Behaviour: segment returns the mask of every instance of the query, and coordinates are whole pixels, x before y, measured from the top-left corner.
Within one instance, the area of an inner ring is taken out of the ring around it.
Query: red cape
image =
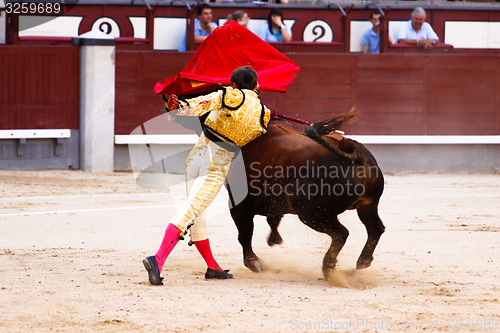
[[[233,70],[241,66],[250,65],[258,72],[259,90],[286,92],[286,86],[294,80],[299,68],[295,63],[243,26],[234,21],[214,30],[204,41],[182,71],[175,77],[168,78],[164,81],[156,83],[154,89],[157,94],[176,95],[207,92],[214,89],[221,85],[230,85],[230,76]]]

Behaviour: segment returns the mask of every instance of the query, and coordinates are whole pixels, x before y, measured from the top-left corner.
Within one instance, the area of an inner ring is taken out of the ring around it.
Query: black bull
[[[338,129],[352,118],[352,114],[343,114],[309,126],[301,133],[287,127],[285,122],[275,119],[270,123],[268,134],[260,137],[242,148],[249,193],[244,200],[229,210],[238,230],[238,239],[243,249],[244,265],[253,271],[258,272],[262,270],[262,265],[252,248],[253,220],[255,215],[266,216],[271,229],[268,245],[279,244],[282,240],[277,228],[284,214],[296,214],[304,224],[331,237],[331,244],[324,257],[322,267],[325,279],[335,267],[338,255],[345,243],[349,232],[338,220],[338,215],[347,210],[357,210],[357,214],[366,228],[368,236],[367,241],[357,261],[357,269],[369,267],[372,261],[375,248],[385,228],[378,214],[378,203],[383,191],[384,179],[375,159],[365,146],[357,142],[334,133],[332,129]]]

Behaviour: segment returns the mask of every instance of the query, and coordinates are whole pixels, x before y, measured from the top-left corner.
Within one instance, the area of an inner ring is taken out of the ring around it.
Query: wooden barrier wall
[[[355,105],[359,112],[359,121],[347,128],[349,134],[418,135],[500,135],[500,54],[391,54],[369,55],[357,54],[297,53],[287,55],[298,64],[301,70],[286,94],[262,92],[262,98],[265,104],[281,113],[312,121],[318,120],[333,114],[343,112]],[[163,109],[160,97],[154,94],[153,87],[156,82],[177,74],[185,65],[193,53],[137,51],[118,51],[116,63],[116,134],[128,134],[136,127],[160,114]],[[186,131],[180,127],[156,130],[166,133],[182,133]]]
[[[0,129],[79,129],[79,47],[67,45],[55,46],[19,46],[0,46],[0,109]]]
[[[360,119],[348,128],[350,134],[477,135],[500,135],[500,54],[391,54],[369,55],[356,54],[296,53],[287,55],[300,66],[301,70],[286,94],[262,92],[263,101],[271,108],[279,112],[313,121],[344,111],[355,105],[359,111]],[[3,46],[0,55],[0,81],[3,88],[0,92],[0,129],[20,129],[79,128],[79,48],[72,46]],[[153,87],[156,82],[177,74],[186,64],[192,53],[116,50],[116,134],[129,134],[134,128],[162,113],[163,108],[160,97],[154,94]],[[157,130],[169,133],[184,133],[184,129],[180,127]]]

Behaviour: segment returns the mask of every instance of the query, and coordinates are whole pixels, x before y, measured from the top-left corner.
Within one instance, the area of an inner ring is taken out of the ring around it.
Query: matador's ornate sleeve
[[[216,110],[222,108],[222,101],[224,90],[225,89],[221,89],[206,95],[184,100],[179,100],[179,108],[173,111],[176,115],[185,116],[201,116],[208,112]]]

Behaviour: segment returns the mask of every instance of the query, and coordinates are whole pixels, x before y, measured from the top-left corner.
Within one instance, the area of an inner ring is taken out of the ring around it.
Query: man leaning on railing
[[[439,42],[439,38],[429,23],[425,22],[426,14],[425,9],[418,7],[413,10],[412,14],[411,19],[403,24],[400,28],[398,36],[398,43],[404,43],[414,45],[421,48],[425,49],[431,47]]]

